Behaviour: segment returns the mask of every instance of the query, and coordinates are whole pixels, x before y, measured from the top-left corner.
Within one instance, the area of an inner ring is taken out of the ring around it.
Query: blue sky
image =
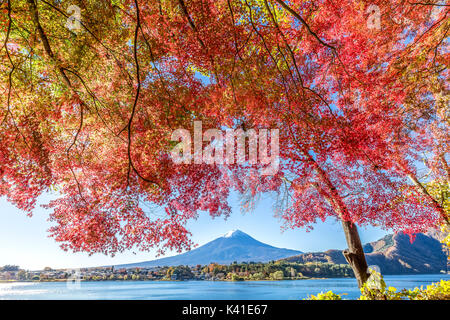
[[[60,249],[58,243],[48,236],[47,229],[52,225],[47,220],[49,211],[37,206],[31,219],[10,204],[2,197],[0,203],[0,266],[7,264],[14,264],[26,269],[32,270],[41,269],[47,266],[54,268],[75,268],[127,263],[151,260],[156,257],[155,251],[134,253],[129,251],[117,255],[113,258],[100,254],[90,256],[86,254],[66,252]],[[225,221],[223,217],[212,219],[208,214],[201,214],[198,220],[192,220],[188,226],[193,235],[192,238],[197,244],[202,245],[220,236],[233,229],[239,229],[247,233],[256,239],[274,246],[300,250],[304,252],[319,251],[330,249],[342,249],[346,248],[345,238],[339,223],[330,220],[316,225],[313,231],[307,232],[303,229],[281,231],[282,223],[273,216],[272,200],[268,198],[261,199],[254,211],[244,214],[240,212],[238,201],[232,196],[231,202],[233,209],[232,215]],[[367,229],[360,229],[362,243],[377,240],[387,233],[383,230],[371,227]],[[166,256],[177,254],[168,252]]]

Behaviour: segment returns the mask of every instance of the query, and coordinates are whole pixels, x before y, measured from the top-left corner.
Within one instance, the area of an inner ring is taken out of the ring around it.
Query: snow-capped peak
[[[239,230],[235,229],[231,230],[224,235],[225,238],[229,238],[239,233]]]

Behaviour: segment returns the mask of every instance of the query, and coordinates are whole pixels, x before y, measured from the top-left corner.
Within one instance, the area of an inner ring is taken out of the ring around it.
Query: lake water
[[[360,294],[355,279],[317,279],[313,280],[256,281],[242,282],[184,281],[180,282],[172,281],[120,281],[82,282],[78,284],[68,284],[64,282],[30,283],[0,283],[0,299],[31,299],[35,300],[46,299],[94,299],[115,300],[119,299],[142,300],[233,300],[297,300],[305,298],[309,295],[331,290],[337,294],[347,293],[343,298],[350,299],[359,298]],[[450,280],[450,275],[442,274],[435,275],[393,275],[384,277],[387,286],[392,286],[398,289],[405,288],[412,289],[416,287],[425,286],[441,280]]]

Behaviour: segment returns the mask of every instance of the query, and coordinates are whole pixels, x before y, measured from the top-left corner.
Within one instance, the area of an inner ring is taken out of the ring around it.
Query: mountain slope
[[[368,265],[379,265],[382,274],[390,274],[439,273],[447,270],[447,256],[441,243],[435,237],[436,235],[432,233],[422,234],[417,234],[414,243],[410,242],[409,236],[401,233],[388,235],[377,241],[364,245],[364,249]],[[286,261],[303,263],[308,262],[325,262],[339,264],[347,264],[341,250],[329,250],[324,252],[306,253],[285,259]]]
[[[179,255],[159,259],[150,261],[116,266],[118,268],[152,267],[159,266],[194,265],[200,264],[205,265],[213,262],[221,264],[229,264],[235,261],[240,262],[267,262],[273,260],[277,260],[301,253],[301,251],[279,248],[271,246],[256,240],[247,234],[239,230],[229,232],[223,236],[216,239],[200,247]]]

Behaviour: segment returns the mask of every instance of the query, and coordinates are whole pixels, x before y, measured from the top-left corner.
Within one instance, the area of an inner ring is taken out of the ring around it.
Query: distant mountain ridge
[[[411,244],[409,236],[401,233],[388,235],[377,241],[366,244],[363,248],[366,253],[366,258],[369,265],[378,265],[382,274],[429,274],[447,272],[447,253],[443,246],[439,241],[440,236],[439,232],[431,231],[426,234],[417,234],[414,242]],[[302,263],[311,262],[324,262],[338,264],[347,264],[341,250],[329,250],[324,252],[305,253],[285,259],[285,261]]]
[[[278,260],[302,253],[301,251],[274,247],[256,240],[247,234],[239,230],[232,230],[224,235],[193,250],[175,256],[137,263],[126,264],[116,266],[116,268],[126,268],[166,266],[189,265],[195,265],[199,264],[204,265],[211,263],[230,264],[235,261],[240,262],[268,262],[272,260]]]
[[[274,260],[303,263],[312,262],[320,262],[336,264],[347,264],[341,250],[329,250],[322,252],[303,253],[297,250],[277,248],[261,242],[239,230],[232,230],[224,235],[193,250],[174,256],[154,260],[114,266],[118,268],[126,268],[189,265],[206,265],[210,263],[229,264],[235,262],[268,262]],[[382,274],[429,274],[447,272],[447,251],[439,240],[443,236],[437,231],[431,231],[425,234],[417,234],[414,243],[410,242],[409,236],[401,233],[388,235],[376,241],[363,245],[368,265],[379,265]]]

